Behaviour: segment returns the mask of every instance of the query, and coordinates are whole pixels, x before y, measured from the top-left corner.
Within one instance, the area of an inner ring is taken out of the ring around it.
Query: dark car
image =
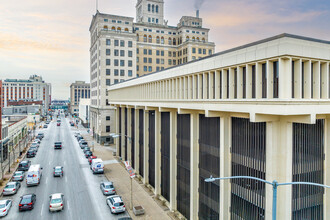
[[[86,151],[90,151],[90,147],[85,147],[83,150],[84,154]]]
[[[60,126],[62,124],[59,122],[58,121],[57,126]]]
[[[84,138],[80,135],[78,135],[77,138],[78,142],[79,141]]]
[[[55,142],[54,145],[54,149],[62,149],[62,142]]]
[[[80,148],[83,149],[86,147],[88,147],[88,143],[86,141],[82,141],[81,143],[80,141]]]
[[[91,151],[86,151],[85,154],[86,159],[87,158],[94,155],[93,154]]]
[[[18,171],[28,171],[31,164],[31,161],[25,160],[26,161],[21,161],[18,168]]]
[[[44,125],[43,128],[48,128],[48,126],[46,125]]]
[[[35,157],[36,155],[36,150],[34,149],[29,149],[27,152],[27,158]]]
[[[39,134],[38,132],[38,136],[41,136],[39,137],[44,138],[44,133],[40,132]]]
[[[21,199],[19,203],[19,211],[30,210],[32,210],[34,207],[36,200],[36,195],[34,194],[28,194],[26,195],[22,195],[24,196],[20,197]]]

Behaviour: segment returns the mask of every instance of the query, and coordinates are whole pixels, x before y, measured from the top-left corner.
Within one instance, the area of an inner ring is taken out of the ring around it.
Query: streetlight
[[[258,178],[250,176],[237,176],[218,178],[214,178],[211,174],[210,178],[205,179],[204,181],[207,182],[213,182],[216,180],[238,179],[251,179],[263,182],[267,184],[272,185],[273,189],[273,199],[272,216],[272,220],[276,220],[277,208],[277,190],[278,186],[293,185],[308,185],[317,186],[325,188],[330,188],[330,186],[316,183],[308,182],[295,182],[279,183],[275,180],[272,182],[268,181]]]

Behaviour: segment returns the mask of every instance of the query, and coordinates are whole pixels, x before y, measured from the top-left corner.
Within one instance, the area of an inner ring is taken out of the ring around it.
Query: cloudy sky
[[[69,85],[76,80],[84,80],[89,82],[89,27],[92,16],[96,11],[95,0],[30,0],[26,1],[18,0],[1,0],[0,9],[0,79],[11,78],[26,78],[33,74],[41,75],[47,82],[51,82],[53,87],[53,98],[69,98]],[[279,34],[284,32],[322,39],[330,41],[330,0],[325,0],[205,0],[201,7],[200,15],[203,19],[204,26],[210,28],[210,40],[216,42],[216,52]],[[195,15],[195,0],[165,0],[165,19],[169,21],[169,25],[176,25],[182,15]],[[136,0],[99,0],[99,12],[135,17],[135,8]]]

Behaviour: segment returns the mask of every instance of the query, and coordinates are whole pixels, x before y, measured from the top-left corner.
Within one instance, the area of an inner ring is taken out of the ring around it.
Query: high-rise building
[[[89,99],[90,97],[90,83],[86,83],[85,81],[76,81],[76,82],[71,84],[70,87],[70,110],[71,114],[75,114],[73,113],[79,114],[79,107],[80,99]]]
[[[95,138],[99,141],[103,142],[107,142],[111,141],[109,137],[110,131],[114,131],[110,124],[104,124],[105,118],[109,117],[114,118],[113,111],[107,103],[107,92],[108,86],[154,72],[202,58],[213,54],[215,49],[215,44],[208,39],[209,29],[203,27],[202,21],[197,10],[196,16],[183,16],[176,26],[170,26],[164,18],[164,0],[138,0],[136,7],[136,24],[133,17],[129,17],[100,13],[99,11],[94,15],[89,29],[91,38],[90,55],[91,103],[91,126],[94,131]]]
[[[44,81],[41,76],[31,75],[28,80],[24,79],[5,79],[3,82],[3,98],[2,107],[8,107],[8,101],[18,101],[22,100],[31,101],[42,101],[44,110],[48,111],[51,100],[51,84]]]

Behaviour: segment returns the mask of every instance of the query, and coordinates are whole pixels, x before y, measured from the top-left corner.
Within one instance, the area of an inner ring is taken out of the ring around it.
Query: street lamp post
[[[316,183],[308,182],[295,182],[279,183],[275,180],[272,182],[268,181],[258,178],[250,176],[236,176],[219,178],[215,178],[211,176],[203,181],[207,182],[213,182],[216,180],[238,179],[251,179],[263,182],[267,184],[272,185],[273,189],[273,197],[272,216],[272,220],[276,220],[277,208],[277,190],[278,186],[293,185],[309,185],[321,187],[326,188],[330,188],[330,186]]]

